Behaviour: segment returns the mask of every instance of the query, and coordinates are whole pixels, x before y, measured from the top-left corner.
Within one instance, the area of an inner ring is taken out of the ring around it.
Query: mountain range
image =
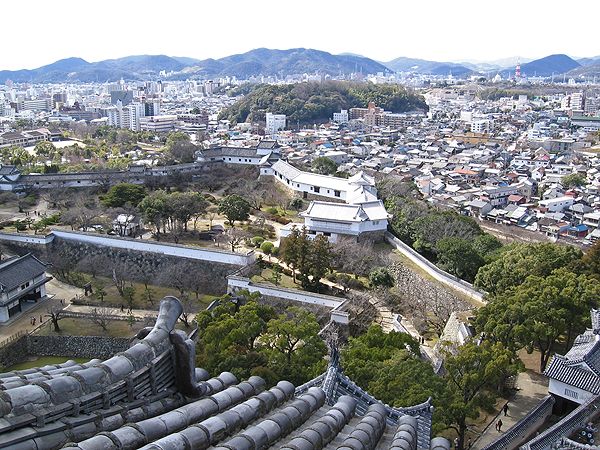
[[[165,79],[214,78],[224,76],[235,76],[242,79],[260,75],[282,77],[304,73],[317,73],[334,76],[359,72],[366,74],[375,73],[410,72],[442,76],[451,74],[457,78],[479,73],[486,74],[497,72],[505,76],[514,72],[514,64],[500,66],[509,62],[514,63],[515,58],[486,62],[442,62],[413,58],[401,57],[383,63],[363,56],[350,53],[336,55],[319,50],[300,48],[281,50],[259,48],[251,51],[222,58],[201,60],[187,57],[174,57],[163,55],[139,55],[93,62],[76,57],[64,59],[32,70],[0,71],[0,84],[9,79],[16,82],[44,83],[57,82],[102,82],[115,81],[123,78],[128,80]],[[600,72],[600,56],[576,59],[559,53],[532,61],[525,59],[520,71],[527,76],[546,76],[568,74],[590,76]]]

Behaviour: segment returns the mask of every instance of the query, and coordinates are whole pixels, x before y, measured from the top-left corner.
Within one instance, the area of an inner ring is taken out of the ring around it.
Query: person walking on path
[[[499,419],[496,424],[496,430],[499,432],[501,432],[501,428],[503,424],[502,420],[500,419]]]
[[[509,415],[507,414],[509,409],[508,404],[509,403],[506,403],[503,408],[504,416],[505,416]]]

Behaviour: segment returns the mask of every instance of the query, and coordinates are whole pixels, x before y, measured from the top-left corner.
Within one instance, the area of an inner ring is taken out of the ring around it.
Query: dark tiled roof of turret
[[[445,439],[430,439],[431,409],[429,402],[410,408],[393,408],[382,404],[357,386],[341,372],[337,352],[333,351],[328,371],[298,389],[286,380],[267,390],[264,379],[254,376],[241,383],[227,371],[211,379],[205,370],[194,368],[194,341],[174,326],[182,310],[180,302],[171,296],[162,300],[156,325],[137,334],[138,341],[127,350],[105,361],[93,360],[85,364],[67,363],[0,375],[0,448],[43,450],[61,448],[75,448],[83,450],[133,449],[158,450],[216,449],[221,450],[280,449],[301,450],[324,449],[365,449],[448,450],[451,444]]]
[[[560,355],[555,355],[550,362],[544,373],[548,377],[579,388],[594,394],[600,394],[600,311],[593,309],[591,313],[592,329],[587,330],[576,338],[572,347],[564,356]]]

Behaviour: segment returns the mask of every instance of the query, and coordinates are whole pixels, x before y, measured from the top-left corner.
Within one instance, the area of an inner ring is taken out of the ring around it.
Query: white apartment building
[[[349,115],[347,110],[342,110],[338,113],[333,113],[333,122],[335,122],[339,124],[343,124],[348,123],[349,119]]]
[[[490,130],[490,120],[486,119],[483,119],[479,120],[473,120],[470,125],[471,125],[471,132],[476,133],[488,133]]]
[[[163,115],[159,116],[144,117],[140,118],[140,130],[145,131],[162,132],[166,132],[173,131],[177,122],[177,115]]]
[[[280,130],[285,129],[286,125],[286,114],[278,114],[266,113],[266,133],[273,134]]]
[[[549,212],[561,212],[570,207],[575,203],[575,198],[568,196],[563,196],[557,198],[542,200],[538,203],[539,206],[545,208]]]

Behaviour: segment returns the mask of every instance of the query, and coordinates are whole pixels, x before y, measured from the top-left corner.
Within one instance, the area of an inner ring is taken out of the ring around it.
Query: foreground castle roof
[[[409,408],[394,408],[384,405],[354,384],[340,369],[337,352],[333,352],[327,372],[297,388],[285,380],[268,390],[263,379],[255,376],[240,382],[233,374],[225,372],[211,378],[205,370],[194,367],[195,355],[194,333],[189,336],[174,327],[183,308],[175,297],[165,297],[161,303],[156,325],[138,333],[136,342],[127,350],[105,361],[95,360],[80,365],[70,361],[63,364],[0,374],[0,447],[18,450],[45,450],[63,448],[75,448],[84,450],[137,449],[187,450],[212,448],[221,450],[280,449],[301,450],[324,449],[342,449],[449,450],[450,443],[444,438],[430,439],[432,406],[428,402]]]

